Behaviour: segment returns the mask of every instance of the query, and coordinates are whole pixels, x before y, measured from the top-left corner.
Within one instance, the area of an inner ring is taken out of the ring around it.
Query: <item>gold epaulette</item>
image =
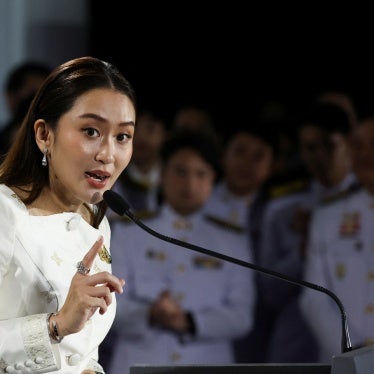
[[[308,181],[304,179],[297,179],[286,183],[275,185],[269,188],[269,195],[270,199],[274,199],[292,194],[297,193],[304,191],[307,187],[308,185]]]
[[[134,214],[135,217],[141,220],[145,220],[156,217],[159,213],[158,211],[136,211]],[[111,221],[120,221],[126,223],[131,223],[133,222],[129,217],[125,215],[126,216],[118,216],[115,218],[111,218]]]
[[[148,191],[152,188],[152,184],[145,182],[139,181],[132,178],[129,174],[125,172],[120,177],[121,182],[126,186],[126,185],[136,190],[143,191]]]
[[[322,199],[321,198],[320,204],[323,205],[327,205],[329,204],[345,198],[349,196],[359,190],[362,186],[358,183],[354,183],[344,190],[340,191],[335,194]]]
[[[160,212],[157,210],[152,211],[146,210],[144,211],[136,211],[134,214],[138,219],[145,220],[153,218],[159,215]]]
[[[213,216],[209,214],[207,214],[203,217],[207,220],[223,228],[242,233],[245,231],[244,227],[241,226],[233,223],[231,222],[218,217]]]

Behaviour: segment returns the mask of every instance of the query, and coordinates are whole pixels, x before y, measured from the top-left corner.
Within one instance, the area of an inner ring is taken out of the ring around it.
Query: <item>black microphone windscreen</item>
[[[117,193],[113,191],[109,190],[108,190],[103,193],[103,198],[106,203],[109,207],[111,209],[116,213],[121,216],[125,215],[126,211],[128,211],[130,208],[129,204]]]

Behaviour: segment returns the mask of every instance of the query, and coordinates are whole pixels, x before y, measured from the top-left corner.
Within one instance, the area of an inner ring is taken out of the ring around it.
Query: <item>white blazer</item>
[[[4,185],[0,185],[0,366],[0,373],[15,372],[11,369],[18,369],[18,372],[78,374],[85,368],[100,372],[105,372],[98,363],[98,346],[105,336],[114,320],[116,306],[115,299],[104,316],[96,312],[79,333],[66,336],[60,344],[51,344],[46,323],[47,314],[61,309],[67,295],[71,280],[76,270],[76,266],[100,235],[104,235],[104,245],[109,251],[110,237],[110,229],[106,218],[102,221],[99,230],[92,227],[78,213],[64,213],[45,216],[32,216],[13,191]],[[97,257],[91,270],[93,274],[102,271],[111,271],[111,264]]]

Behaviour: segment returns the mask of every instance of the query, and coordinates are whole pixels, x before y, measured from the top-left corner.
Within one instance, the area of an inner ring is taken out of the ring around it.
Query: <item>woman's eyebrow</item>
[[[81,115],[80,114],[79,118],[90,118],[103,122],[108,122],[108,120],[101,116],[97,114],[93,113],[85,113]],[[126,126],[130,125],[135,126],[135,125],[134,121],[129,121],[127,122],[123,122],[119,124],[122,126]]]

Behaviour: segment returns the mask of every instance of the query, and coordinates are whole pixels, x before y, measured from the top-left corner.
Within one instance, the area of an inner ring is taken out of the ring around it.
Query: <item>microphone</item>
[[[289,276],[245,261],[232,257],[192,244],[164,235],[153,230],[141,221],[131,212],[130,206],[118,193],[108,190],[103,193],[103,198],[109,208],[120,216],[126,216],[139,226],[150,234],[164,241],[201,253],[221,259],[268,275],[299,286],[307,287],[326,294],[332,298],[338,306],[341,314],[342,328],[342,334],[341,347],[342,353],[348,352],[352,350],[348,328],[348,324],[345,309],[340,299],[331,291],[319,285],[295,278]]]

